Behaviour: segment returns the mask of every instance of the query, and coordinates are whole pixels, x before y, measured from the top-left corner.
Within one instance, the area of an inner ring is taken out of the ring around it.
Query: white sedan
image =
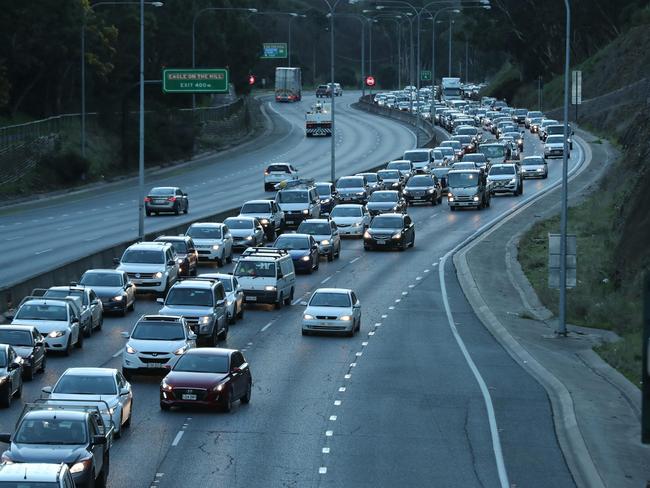
[[[302,335],[309,335],[316,332],[327,332],[342,333],[351,337],[360,330],[361,318],[361,304],[353,290],[339,288],[319,288],[312,295],[303,314]]]
[[[358,204],[342,204],[334,207],[330,214],[330,218],[335,222],[341,236],[355,236],[362,237],[364,232],[369,226],[371,218],[365,206]]]
[[[68,401],[91,404],[96,403],[107,425],[113,423],[115,431],[115,437],[120,437],[123,428],[128,428],[131,424],[133,396],[130,384],[118,370],[111,368],[76,367],[78,368],[68,368],[61,376],[54,387],[48,386],[43,388],[42,392],[48,395],[49,400],[60,401],[64,403]]]

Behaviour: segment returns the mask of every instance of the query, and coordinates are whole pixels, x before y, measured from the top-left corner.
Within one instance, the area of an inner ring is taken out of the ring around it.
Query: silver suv
[[[159,298],[158,302],[164,305],[159,312],[160,315],[184,317],[188,325],[197,336],[198,342],[205,342],[212,346],[216,346],[219,338],[226,340],[228,333],[227,313],[226,309],[227,305],[225,289],[222,283],[218,279],[194,278],[179,282],[172,286],[165,299]]]
[[[136,286],[138,291],[146,291],[158,293],[164,296],[169,287],[179,278],[179,266],[172,244],[165,242],[142,242],[131,245],[127,248],[120,259],[116,258],[114,260],[118,270],[125,271],[130,279]]]

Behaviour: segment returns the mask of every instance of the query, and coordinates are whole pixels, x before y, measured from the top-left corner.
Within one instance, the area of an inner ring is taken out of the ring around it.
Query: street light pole
[[[448,76],[451,77],[452,73],[452,62],[451,58],[452,54],[452,19],[450,15],[449,20],[449,30],[448,51]]]
[[[139,81],[140,85],[139,116],[139,205],[138,234],[140,242],[144,240],[144,185],[144,115],[144,1],[140,0],[140,60]]]
[[[570,30],[571,12],[569,0],[564,0],[566,13],[565,24],[565,56],[564,79],[564,102],[563,113],[564,119],[563,126],[564,143],[563,152],[562,183],[561,238],[560,245],[560,286],[559,309],[559,325],[557,334],[563,336],[567,336],[566,317],[566,288],[567,268],[566,264],[567,248],[568,204],[568,136],[569,84],[570,52]]]
[[[331,114],[332,118],[331,127],[331,159],[330,164],[331,176],[331,180],[334,184],[336,178],[335,165],[335,149],[336,143],[335,120],[335,108],[334,79],[335,48],[334,39],[334,15],[336,7],[340,0],[333,0],[333,4],[331,0],[323,0],[329,9],[330,23],[330,58],[331,98]]]

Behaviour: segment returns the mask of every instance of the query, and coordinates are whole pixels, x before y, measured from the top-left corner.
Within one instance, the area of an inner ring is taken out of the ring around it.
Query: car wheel
[[[371,248],[368,246],[364,245],[364,251],[371,251]]]
[[[221,258],[216,258],[215,262],[216,260],[217,267],[222,267],[224,265],[224,261],[223,257]]]
[[[415,234],[413,234],[411,241],[409,245],[409,247],[413,248],[415,243]]]
[[[453,212],[454,211],[456,211],[456,207],[454,206],[450,206],[450,210]]]
[[[283,307],[284,301],[284,297],[282,293],[278,301],[276,301],[275,306],[276,309],[280,309]]]
[[[437,199],[437,203],[440,204],[442,203],[442,194],[440,194]]]
[[[302,328],[301,333],[304,336],[308,336],[310,335],[310,331],[303,329]]]
[[[244,318],[244,309],[243,302],[238,313],[237,317],[241,320]]]
[[[229,331],[229,326],[227,320],[224,327],[224,328],[221,332],[219,338],[224,341],[227,340],[228,335]]]
[[[215,329],[210,337],[209,342],[209,346],[212,347],[216,347],[218,342],[218,333],[215,326]]]
[[[23,370],[23,374],[22,376],[24,381],[30,381],[33,379],[34,375],[34,371],[33,366],[29,366],[31,367],[26,368]]]
[[[319,256],[318,256],[316,261],[314,269],[317,270],[319,269],[320,264],[320,260]]]
[[[131,304],[128,308],[128,310],[133,311],[135,310],[135,296]]]
[[[93,328],[92,318],[89,326],[84,328],[83,335],[85,337],[90,337],[92,333]]]
[[[22,377],[21,379],[21,383],[19,387],[15,393],[15,395],[14,393],[15,398],[21,398],[22,396],[22,392],[23,386]]]
[[[66,347],[63,352],[63,353],[65,356],[69,356],[71,353],[72,347],[71,340],[71,339],[70,336],[67,342]]]
[[[247,387],[246,393],[245,394],[241,399],[241,403],[244,404],[248,404],[250,403],[252,388],[252,383],[253,382],[249,381]]]
[[[179,215],[180,213],[180,205],[175,205],[174,210],[173,210],[175,215]]]
[[[171,407],[170,405],[165,404],[161,402],[160,403],[160,409],[164,411],[169,411]]]
[[[129,428],[131,425],[132,416],[133,406],[133,401],[131,401],[130,411],[129,416],[123,425],[123,428]]]
[[[284,300],[284,304],[288,306],[290,306],[292,303],[294,296],[294,289],[292,288],[288,297]]]
[[[334,253],[333,249],[328,253],[327,257],[327,261],[329,262],[332,262],[334,258]]]
[[[44,373],[46,368],[47,357],[45,353],[44,353],[39,370],[42,373]]]
[[[101,331],[103,326],[103,314],[102,314],[99,319],[98,322],[96,329],[97,331]]]
[[[79,349],[83,348],[84,335],[83,333],[79,333],[77,341],[75,345],[76,348]]]
[[[146,216],[151,216],[152,214],[152,212],[148,210],[146,210]]]
[[[235,314],[227,316],[227,320],[228,324],[235,324],[236,320],[236,314]]]
[[[335,256],[337,259],[340,258],[340,251],[341,253],[340,243],[337,248],[337,251]]]
[[[224,412],[228,413],[232,412],[233,406],[233,392],[231,387],[228,391],[228,397],[223,407]]]
[[[119,316],[123,317],[126,316],[128,307],[126,305],[120,310],[119,315]]]
[[[185,208],[184,210],[184,214],[188,214],[189,210],[189,203],[188,203]]]

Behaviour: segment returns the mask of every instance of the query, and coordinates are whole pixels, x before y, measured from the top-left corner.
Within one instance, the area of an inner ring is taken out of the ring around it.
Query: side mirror
[[[120,333],[121,337],[128,339],[129,337],[130,339],[130,333],[127,331],[123,331]]]
[[[188,336],[188,339],[191,340],[195,340],[197,339],[197,335],[195,333],[191,332]]]
[[[159,296],[156,300],[157,303],[164,304],[164,298],[160,297]]]
[[[8,320],[11,321],[14,319],[16,312],[16,310],[15,309],[11,309],[4,313],[4,317]]]
[[[120,396],[125,396],[129,394],[130,393],[130,389],[126,387],[124,387],[120,389]]]
[[[72,319],[71,323],[74,324],[78,324],[80,323],[79,319],[75,317],[75,318]]]
[[[0,433],[0,442],[5,443],[10,443],[11,441],[11,434],[9,433]]]
[[[220,299],[222,300],[218,300],[216,305],[219,307],[221,307],[225,305],[226,301],[225,299]]]
[[[9,370],[7,371],[13,371],[20,368],[21,366],[21,364],[17,362],[12,362],[12,363],[8,365],[7,369]]]
[[[278,272],[277,275],[277,279],[281,279],[285,276],[280,272]]]
[[[241,372],[241,368],[239,367],[234,367],[231,369],[231,373],[236,374]]]
[[[112,261],[114,265],[119,265],[120,263],[120,259],[116,257],[114,257]]]
[[[92,444],[95,445],[105,445],[106,443],[106,439],[104,436],[100,435],[95,435],[94,437],[93,435]]]
[[[124,288],[126,289],[130,289],[129,288],[133,287],[133,283],[132,282],[128,282],[128,284],[127,282]]]
[[[42,388],[41,391],[46,394],[49,395],[52,393],[52,386],[46,386]]]
[[[176,263],[175,260],[171,259],[167,261],[167,265],[169,266],[173,266]]]

